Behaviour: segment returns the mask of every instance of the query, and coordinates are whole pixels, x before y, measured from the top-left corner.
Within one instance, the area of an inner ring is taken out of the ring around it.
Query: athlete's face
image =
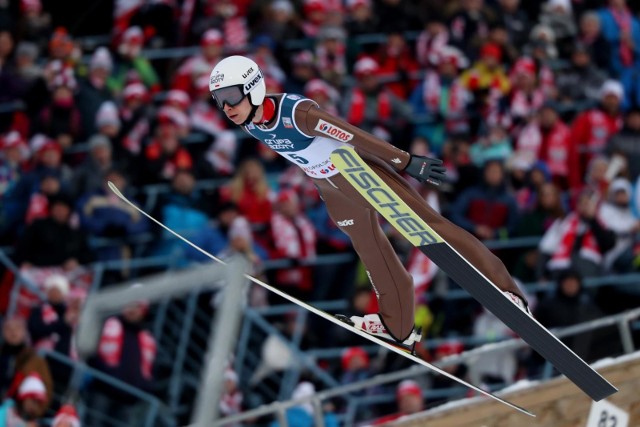
[[[225,103],[223,110],[228,118],[237,125],[241,125],[245,122],[249,115],[252,107],[248,97],[245,97],[238,105],[232,107]]]

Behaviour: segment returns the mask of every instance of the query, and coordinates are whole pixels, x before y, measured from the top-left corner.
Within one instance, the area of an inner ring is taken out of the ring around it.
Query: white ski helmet
[[[245,96],[248,96],[250,102],[255,109],[263,103],[266,93],[266,87],[264,77],[258,65],[252,60],[243,56],[236,55],[225,58],[215,66],[210,75],[209,86],[210,92],[220,108],[223,108],[225,103],[234,106],[239,104]]]

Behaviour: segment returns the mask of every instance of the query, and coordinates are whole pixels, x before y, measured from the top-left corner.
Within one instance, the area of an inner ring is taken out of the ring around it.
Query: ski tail
[[[535,417],[535,414],[519,406],[465,381],[409,353],[382,340],[356,328],[323,311],[316,308],[311,305],[291,296],[284,292],[250,275],[244,274],[245,278],[291,302],[327,320],[387,349],[427,368],[437,373],[447,377],[457,382],[462,385],[512,408],[524,414]],[[173,235],[209,258],[221,264],[226,265],[224,261],[218,258],[206,251],[171,229],[140,208],[121,193],[113,183],[109,182],[109,187],[118,197],[131,206],[144,216]]]

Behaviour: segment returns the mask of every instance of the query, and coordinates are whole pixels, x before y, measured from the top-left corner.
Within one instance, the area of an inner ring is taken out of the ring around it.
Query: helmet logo
[[[252,81],[251,81],[244,85],[244,89],[245,93],[246,93],[252,90],[261,79],[262,78],[261,74],[257,74]]]
[[[224,81],[224,74],[220,74],[219,71],[216,71],[216,74],[212,75],[210,79],[210,84],[215,84],[221,82],[223,79]]]
[[[253,68],[254,67],[250,67],[246,72],[242,74],[242,78],[245,79],[254,71]]]

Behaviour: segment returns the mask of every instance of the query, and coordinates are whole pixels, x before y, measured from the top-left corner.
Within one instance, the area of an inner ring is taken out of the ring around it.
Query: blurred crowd
[[[563,326],[622,309],[634,299],[605,304],[583,288],[583,278],[637,271],[640,266],[640,34],[639,5],[625,0],[548,0],[540,3],[515,0],[460,0],[443,3],[432,0],[241,0],[116,0],[95,27],[112,31],[97,45],[88,45],[86,21],[77,33],[53,0],[0,1],[0,245],[11,250],[11,260],[36,289],[20,290],[15,313],[4,320],[0,357],[1,427],[5,417],[22,417],[28,425],[48,409],[55,383],[66,384],[65,369],[50,370],[35,352],[46,348],[76,358],[71,336],[92,283],[95,263],[166,255],[182,266],[208,260],[156,227],[111,192],[108,181],[171,228],[218,257],[242,252],[253,261],[254,274],[305,300],[348,299],[355,312],[371,312],[377,308],[362,267],[356,262],[314,267],[314,259],[323,254],[354,254],[348,238],[332,223],[317,192],[302,171],[233,128],[215,106],[208,89],[209,72],[218,61],[229,54],[248,54],[264,71],[268,92],[296,92],[311,98],[323,108],[411,153],[443,158],[449,180],[438,189],[412,182],[427,201],[451,220],[486,242],[538,237],[536,246],[494,251],[521,282],[557,282],[556,291],[540,297],[534,312],[546,326]],[[476,305],[458,306],[434,296],[433,287],[450,286],[432,263],[389,228],[388,232],[415,280],[417,321],[428,338],[446,338],[454,334],[485,337],[508,334],[496,319]],[[156,341],[144,326],[147,304],[140,301],[107,320],[91,366],[151,392]],[[522,364],[521,355],[505,354],[503,363],[484,363],[485,372],[467,372],[478,381],[510,383],[537,363]],[[225,413],[237,412],[243,406],[235,374],[229,370]],[[123,408],[111,389],[94,390],[94,405],[112,413]],[[3,268],[0,277],[0,312],[6,312],[15,275]],[[252,288],[248,303],[256,307],[279,303],[277,299]],[[103,277],[102,286],[130,278],[125,267]],[[362,378],[344,365],[335,368],[346,378]],[[283,260],[285,267],[267,270],[262,266],[272,260]],[[576,343],[588,356],[590,337]],[[405,384],[404,394],[416,396],[415,387]],[[135,239],[148,242],[140,251]],[[423,349],[422,357],[437,357]],[[326,337],[314,343],[327,346]]]

